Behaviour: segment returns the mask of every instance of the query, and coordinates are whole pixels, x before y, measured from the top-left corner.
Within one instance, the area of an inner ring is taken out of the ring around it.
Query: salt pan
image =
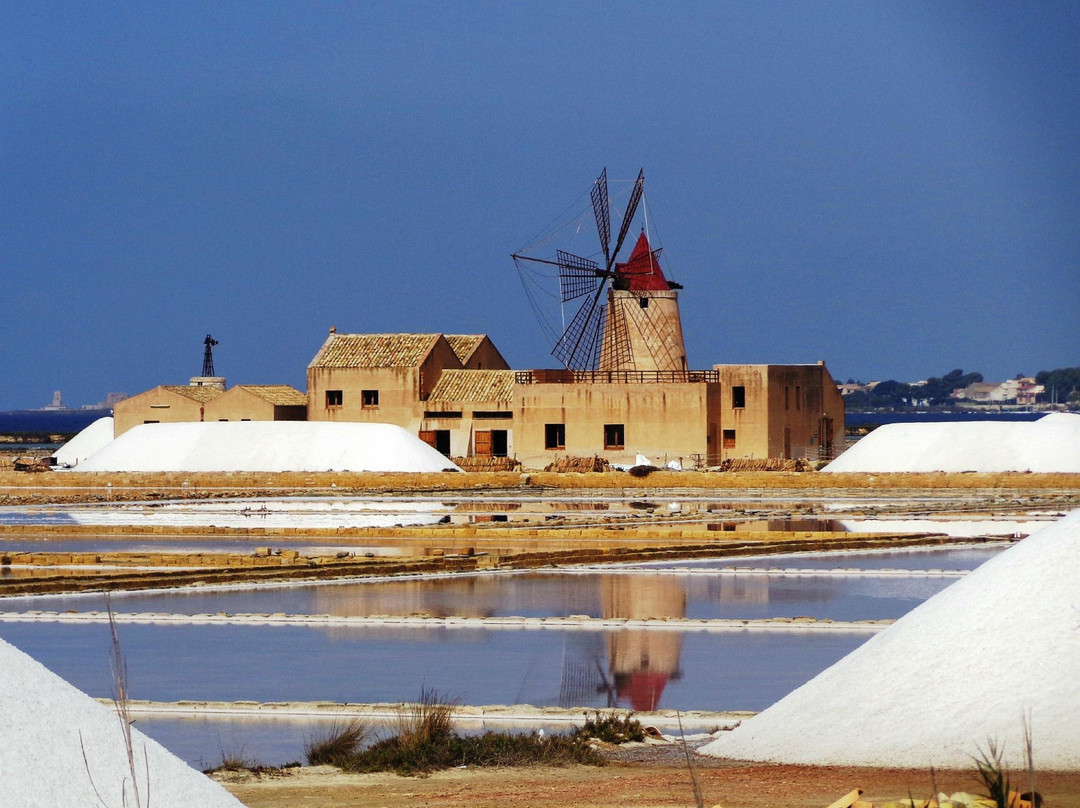
[[[757,716],[699,751],[718,757],[817,765],[971,768],[974,755],[991,740],[1004,747],[1005,762],[1016,768],[1024,764],[1023,724],[1030,720],[1037,769],[1080,770],[1080,702],[1075,695],[1080,673],[1080,592],[1075,585],[1080,572],[1080,509],[1025,539],[914,609],[896,623]]]
[[[442,454],[399,426],[387,424],[306,422],[251,422],[149,423],[132,428],[79,464],[76,471],[278,472],[287,471],[348,471],[435,472],[447,469],[461,470]]]

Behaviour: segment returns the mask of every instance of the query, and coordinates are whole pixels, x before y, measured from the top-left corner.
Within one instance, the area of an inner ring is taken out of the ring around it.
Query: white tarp
[[[936,595],[785,698],[699,751],[719,757],[815,765],[971,768],[973,757],[992,740],[1003,750],[1008,766],[1024,766],[1024,718],[1030,719],[1036,769],[1080,770],[1080,701],[1077,697],[1080,661],[1080,509],[1031,535]]]
[[[242,808],[241,804],[220,786],[133,728],[132,733],[135,775],[133,779],[117,710],[101,705],[19,650],[0,639],[0,803],[11,808],[56,808],[60,806],[119,806],[165,808]],[[136,802],[133,781],[139,792]]]
[[[435,472],[447,469],[459,470],[451,461],[416,436],[395,425],[293,421],[270,422],[250,421],[153,424],[140,425],[124,433],[77,466],[76,471],[278,472],[283,471],[350,471]]]
[[[878,427],[822,470],[828,472],[995,472],[1080,473],[1080,414],[1056,413],[1031,422],[1002,422],[990,421],[889,424]]]

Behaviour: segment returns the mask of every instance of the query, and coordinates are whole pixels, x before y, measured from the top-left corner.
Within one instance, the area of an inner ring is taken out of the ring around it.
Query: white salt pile
[[[56,808],[60,806],[118,806],[166,808],[242,808],[241,804],[218,785],[139,732],[132,729],[135,775],[133,779],[119,717],[114,709],[104,707],[14,647],[0,639],[0,803],[11,808]]]
[[[72,468],[107,445],[114,437],[114,419],[110,417],[103,417],[94,421],[57,450],[53,455],[58,466],[65,468]]]
[[[979,749],[994,739],[1010,767],[1024,766],[1023,722],[1029,717],[1037,769],[1080,770],[1080,699],[1076,698],[1080,667],[1080,509],[1025,539],[930,599],[803,686],[731,732],[699,750],[717,757],[820,765],[970,768]]]
[[[414,435],[395,425],[377,424],[310,422],[252,422],[207,422],[140,425],[124,433],[77,466],[75,471],[133,471],[225,472],[336,471],[434,472],[446,469],[459,470],[451,461]]]
[[[1055,413],[1032,422],[997,422],[987,421],[952,423],[887,424],[875,429],[822,470],[829,472],[995,472],[1080,473],[1080,414]]]

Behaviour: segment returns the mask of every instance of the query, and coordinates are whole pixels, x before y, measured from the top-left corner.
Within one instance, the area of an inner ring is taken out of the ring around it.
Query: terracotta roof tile
[[[513,399],[514,383],[514,371],[500,370],[458,370],[444,370],[429,398],[429,402],[507,402]]]
[[[477,348],[486,336],[482,335],[444,335],[456,355],[462,364],[466,364],[469,358]]]
[[[224,391],[215,387],[187,385],[163,385],[161,388],[199,402],[207,402],[221,395]]]
[[[417,367],[421,364],[440,336],[439,334],[332,334],[309,365],[309,368],[353,368]]]
[[[239,387],[261,398],[274,405],[283,406],[307,406],[307,395],[288,385],[236,385]]]

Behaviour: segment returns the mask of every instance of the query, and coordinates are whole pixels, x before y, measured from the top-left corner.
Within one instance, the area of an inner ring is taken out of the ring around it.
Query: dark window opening
[[[732,408],[745,408],[746,404],[746,397],[745,386],[732,386]]]
[[[795,406],[796,410],[801,410],[801,387],[796,385],[795,390]]]
[[[786,410],[790,409],[790,387],[785,385],[784,390],[784,409]]]
[[[377,408],[379,405],[379,390],[362,390],[361,395],[361,403],[363,408]]]
[[[424,411],[424,419],[446,418],[455,419],[460,419],[462,416],[462,411]]]
[[[545,424],[545,449],[565,449],[566,442],[565,437],[565,424],[559,423],[557,424]]]
[[[160,421],[158,420],[146,420],[142,423],[147,424],[153,424],[160,423]]]
[[[444,455],[449,457],[451,449],[450,440],[450,430],[421,430],[418,434],[420,439]]]
[[[473,435],[473,457],[506,457],[507,448],[509,444],[505,429],[478,429]]]
[[[343,390],[326,390],[325,397],[326,407],[339,407],[343,406]]]
[[[729,430],[725,429],[722,434],[723,448],[728,449],[733,449],[736,445],[736,430]]]
[[[624,424],[604,424],[604,448],[608,450],[618,449],[619,450],[623,449],[625,444],[625,435]]]
[[[509,411],[474,411],[471,416],[475,419],[513,419],[513,413]]]

